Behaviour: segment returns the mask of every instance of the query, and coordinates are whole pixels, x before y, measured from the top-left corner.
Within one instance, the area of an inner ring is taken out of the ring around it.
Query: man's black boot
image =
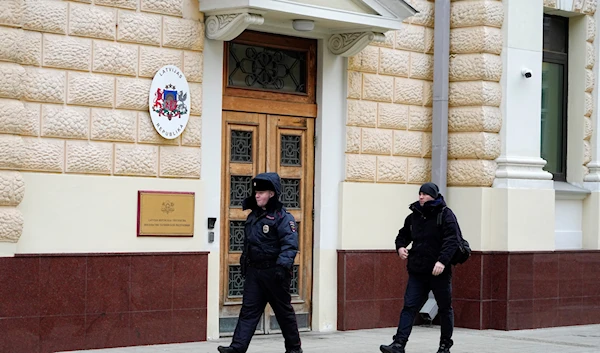
[[[446,342],[441,342],[438,350],[437,353],[450,353],[450,349],[452,345],[452,343]]]
[[[384,353],[405,353],[405,343],[397,342],[395,341],[389,345],[381,345],[380,347],[380,351]]]
[[[234,348],[227,346],[228,347],[222,346],[218,346],[218,351],[221,353],[237,353],[237,352]]]
[[[288,350],[287,349],[285,353],[303,353],[303,350],[301,348],[297,348],[297,349]]]

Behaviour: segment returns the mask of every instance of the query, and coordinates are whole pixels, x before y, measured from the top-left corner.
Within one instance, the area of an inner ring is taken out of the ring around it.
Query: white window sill
[[[591,192],[591,191],[581,187],[565,182],[558,181],[554,181],[555,199],[560,200],[584,200]]]

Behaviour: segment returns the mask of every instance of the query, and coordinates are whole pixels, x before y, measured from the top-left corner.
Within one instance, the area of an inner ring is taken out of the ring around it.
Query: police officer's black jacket
[[[298,236],[296,223],[294,217],[286,211],[279,199],[281,191],[280,177],[275,173],[263,173],[256,176],[253,181],[260,180],[271,182],[276,193],[269,201],[265,210],[257,206],[254,193],[243,201],[242,206],[244,210],[248,209],[252,210],[245,223],[245,230],[244,249],[241,258],[241,264],[244,265],[246,261],[250,263],[266,263],[271,262],[291,270],[296,255],[298,251]]]
[[[409,206],[412,213],[406,217],[404,225],[399,231],[395,241],[396,245],[396,251],[402,247],[406,247],[412,242],[412,247],[409,251],[407,268],[410,273],[423,274],[431,274],[436,262],[440,262],[446,266],[444,272],[449,272],[451,267],[450,264],[452,258],[458,247],[458,240],[457,236],[458,232],[457,221],[453,212],[448,208],[444,208],[446,204],[441,194],[437,199],[426,202],[422,207],[418,201]],[[441,225],[438,225],[437,218],[442,211]]]

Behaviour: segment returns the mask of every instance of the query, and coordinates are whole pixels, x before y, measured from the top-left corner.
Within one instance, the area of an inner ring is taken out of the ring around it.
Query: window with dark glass
[[[543,48],[541,108],[541,157],[548,162],[544,169],[553,174],[555,180],[566,181],[567,132],[567,87],[568,80],[567,76],[568,68],[568,18],[558,16],[544,15]]]

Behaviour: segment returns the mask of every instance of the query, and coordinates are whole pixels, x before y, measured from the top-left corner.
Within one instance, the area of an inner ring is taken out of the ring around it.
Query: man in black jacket
[[[246,352],[261,316],[265,309],[267,302],[271,305],[281,329],[285,342],[286,353],[302,353],[301,345],[295,313],[291,303],[290,288],[293,262],[298,251],[298,236],[295,219],[283,206],[279,199],[281,188],[280,176],[276,173],[261,173],[253,179],[253,194],[244,200],[242,206],[244,210],[248,209],[252,210],[245,223],[244,249],[240,261],[245,278],[243,300],[241,309],[231,345],[227,347],[219,346],[218,351],[222,353],[242,353]]]
[[[441,326],[441,335],[438,353],[450,353],[450,348],[453,344],[452,337],[454,322],[451,291],[452,283],[451,259],[458,248],[458,230],[456,216],[446,205],[437,185],[433,183],[425,183],[420,188],[418,201],[410,205],[411,214],[406,217],[405,221],[396,238],[396,249],[401,259],[408,259],[407,268],[409,276],[404,299],[404,306],[400,316],[398,328],[392,344],[379,346],[382,353],[404,353],[416,314],[428,298],[429,291],[433,291],[439,310]],[[412,241],[412,249],[405,249]]]

